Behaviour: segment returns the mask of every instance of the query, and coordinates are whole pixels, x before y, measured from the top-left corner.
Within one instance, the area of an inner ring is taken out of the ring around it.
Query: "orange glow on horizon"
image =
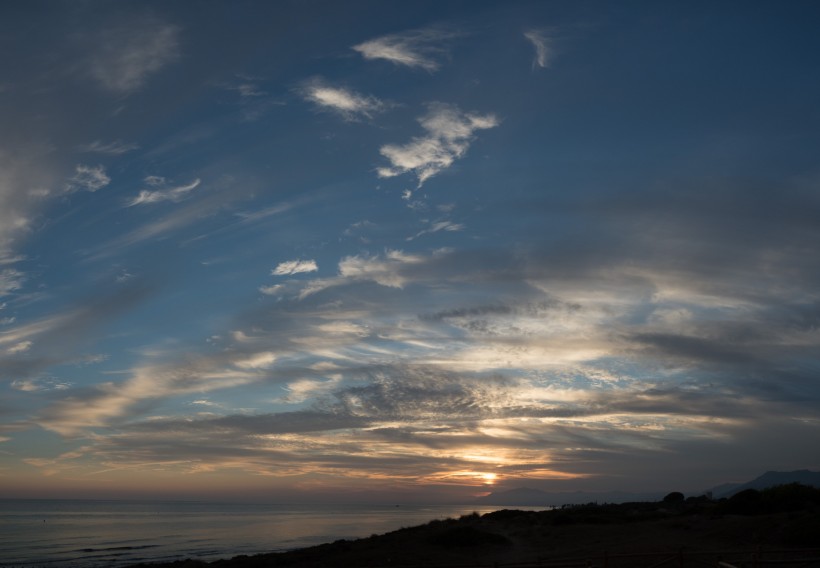
[[[421,481],[443,484],[483,486],[494,485],[498,479],[498,474],[484,471],[462,470],[457,471],[432,473]]]

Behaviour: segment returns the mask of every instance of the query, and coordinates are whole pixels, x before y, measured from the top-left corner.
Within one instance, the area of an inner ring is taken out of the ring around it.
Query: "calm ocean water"
[[[476,511],[482,514],[505,507],[457,506],[309,506],[180,502],[96,501],[67,500],[0,500],[0,566],[38,566],[90,568],[125,565],[145,561],[161,561],[191,558],[214,560],[238,555],[294,549],[346,538],[364,537],[447,517],[456,517]]]

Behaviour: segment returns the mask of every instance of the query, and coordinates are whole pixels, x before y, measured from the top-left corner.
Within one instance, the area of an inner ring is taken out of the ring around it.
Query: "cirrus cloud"
[[[318,270],[318,267],[315,260],[291,260],[279,263],[276,268],[272,270],[271,274],[277,276],[292,275],[296,274],[314,272]]]
[[[535,51],[535,55],[533,61],[533,68],[537,67],[544,68],[548,67],[553,56],[552,39],[545,30],[531,29],[523,33],[524,37],[532,44]]]
[[[438,59],[447,52],[444,42],[460,35],[455,32],[432,28],[385,35],[356,45],[351,48],[360,53],[364,58],[369,60],[382,59],[398,65],[423,69],[431,72],[437,70],[440,66]]]
[[[179,202],[193,190],[199,186],[201,182],[200,178],[188,184],[157,190],[143,190],[126,205],[129,207],[156,203],[164,201]],[[149,176],[144,180],[151,186],[164,185],[164,179],[156,176]]]
[[[122,24],[111,26],[100,31],[94,51],[88,59],[87,64],[89,74],[105,89],[117,93],[126,94],[142,86],[148,77],[179,57],[179,28],[154,17],[144,17],[130,20]]]
[[[80,152],[89,153],[96,153],[119,156],[140,148],[137,144],[124,142],[120,140],[116,140],[111,142],[105,143],[99,140],[95,140],[94,142],[83,145],[78,148]]]
[[[305,99],[323,110],[328,110],[336,113],[349,122],[364,118],[370,118],[374,115],[384,111],[387,107],[386,103],[375,97],[360,94],[347,88],[330,86],[320,79],[314,79],[304,84],[300,92]]]

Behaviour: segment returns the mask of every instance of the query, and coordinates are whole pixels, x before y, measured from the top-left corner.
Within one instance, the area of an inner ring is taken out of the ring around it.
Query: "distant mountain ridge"
[[[619,491],[599,492],[548,492],[526,487],[491,493],[476,500],[476,504],[489,505],[526,506],[560,506],[566,504],[581,504],[593,502],[604,503],[617,503],[661,500],[666,493],[632,493]],[[695,496],[710,492],[713,498],[718,499],[731,496],[746,489],[764,489],[769,487],[791,483],[799,483],[820,488],[820,473],[808,470],[798,470],[787,472],[769,471],[748,482],[723,484],[701,493],[690,493],[686,496]],[[670,491],[677,489],[670,486]]]
[[[820,488],[820,472],[816,472],[808,470],[796,470],[788,472],[769,471],[750,481],[743,483],[729,483],[718,486],[711,489],[712,497],[717,498],[730,497],[739,492],[748,489],[754,489],[759,490],[778,485],[793,483],[799,483]]]

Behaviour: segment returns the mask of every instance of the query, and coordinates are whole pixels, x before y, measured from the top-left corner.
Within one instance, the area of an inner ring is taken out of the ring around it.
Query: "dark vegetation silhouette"
[[[753,489],[745,489],[718,503],[717,512],[726,514],[759,515],[808,509],[820,507],[820,489],[803,485],[798,483],[791,483],[761,490]],[[820,531],[817,538],[820,539]]]
[[[668,504],[673,504],[684,503],[685,497],[683,493],[675,491],[668,494],[663,498],[662,502]]]
[[[324,567],[328,568],[406,566],[484,566],[498,564],[547,562],[562,559],[637,553],[676,553],[684,549],[714,550],[741,549],[758,552],[767,549],[819,547],[820,530],[820,489],[795,483],[760,490],[749,489],[716,501],[707,495],[685,497],[681,492],[671,492],[659,502],[568,505],[545,511],[500,510],[482,515],[475,513],[456,519],[435,520],[426,524],[355,540],[341,540],[328,544],[292,551],[240,557],[209,563],[214,568],[290,567],[295,568]],[[139,566],[189,568],[205,566],[203,562],[188,560],[167,564],[152,564]]]

